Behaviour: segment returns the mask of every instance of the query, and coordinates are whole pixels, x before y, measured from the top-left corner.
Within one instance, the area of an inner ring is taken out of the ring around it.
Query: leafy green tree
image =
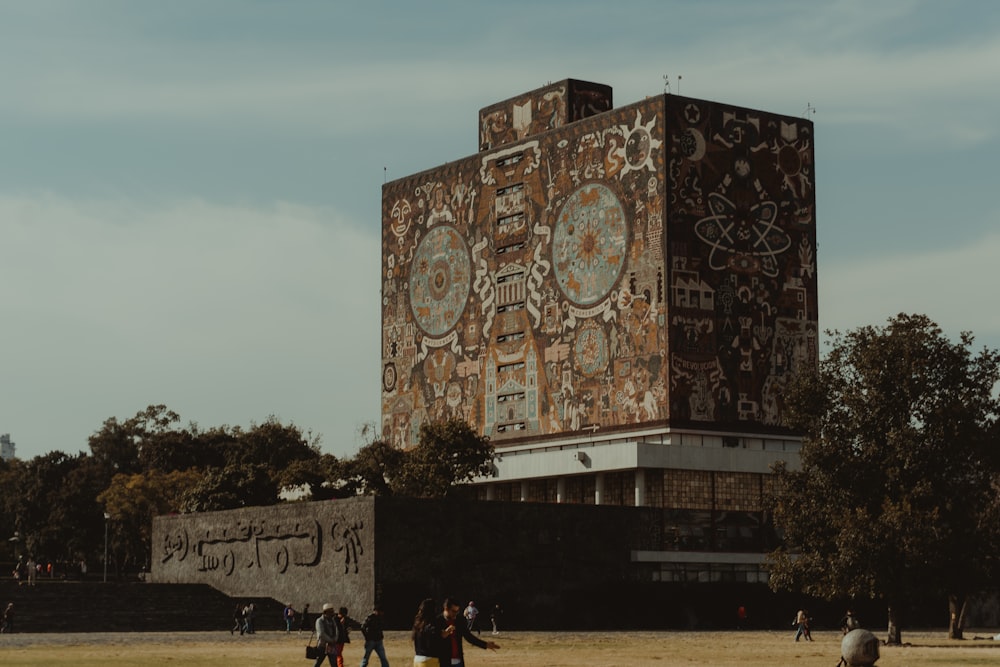
[[[180,420],[180,416],[163,405],[152,405],[120,423],[114,416],[105,421],[100,430],[91,435],[88,441],[93,457],[106,468],[110,476],[117,474],[131,474],[155,468],[161,470],[186,469],[203,463],[198,460],[203,450],[195,443],[191,432],[175,428]]]
[[[103,467],[86,454],[71,456],[58,451],[33,458],[14,467],[15,474],[8,477],[9,486],[5,485],[5,508],[13,519],[15,528],[21,539],[19,547],[23,554],[29,554],[46,561],[68,561],[82,557],[95,558],[98,552],[96,546],[103,537],[103,516],[96,498],[108,481]]]
[[[306,497],[312,500],[324,500],[353,497],[360,492],[357,484],[351,480],[352,474],[349,470],[354,460],[350,459],[342,460],[331,454],[322,454],[316,463],[312,465],[300,476],[304,481],[302,485],[307,491]]]
[[[173,429],[160,432],[145,434],[139,454],[140,469],[144,471],[156,471],[165,472],[224,465],[225,461],[224,449],[202,441],[196,432],[186,429]]]
[[[804,433],[800,472],[778,465],[779,489],[774,508],[775,524],[784,533],[785,545],[770,554],[771,586],[826,597],[883,599],[888,609],[888,643],[901,642],[900,609],[915,601],[933,597],[948,598],[952,608],[950,636],[961,637],[964,600],[988,585],[996,571],[997,526],[996,522],[998,447],[995,431],[1000,406],[994,390],[1000,377],[1000,354],[987,349],[972,353],[973,335],[964,332],[954,344],[926,316],[899,314],[884,327],[863,327],[845,334],[834,332],[831,347],[815,371],[798,375],[785,392],[790,426]]]
[[[163,405],[151,405],[128,419],[109,418],[88,440],[91,453],[72,456],[58,451],[27,461],[0,462],[0,532],[8,537],[18,533],[16,551],[48,560],[99,560],[103,555],[105,525],[104,512],[109,513],[110,550],[116,569],[135,569],[147,565],[152,515],[165,512],[214,510],[280,503],[282,490],[303,486],[314,488],[316,497],[330,497],[342,491],[324,485],[337,464],[336,458],[319,453],[320,438],[272,418],[246,429],[224,426],[201,431],[195,423],[182,428],[179,415]]]
[[[73,459],[76,465],[71,468],[59,485],[53,492],[48,521],[52,529],[49,536],[50,553],[66,561],[75,561],[81,557],[92,562],[100,552],[98,548],[103,538],[103,513],[96,498],[108,483],[106,472],[92,457],[82,453]]]
[[[208,468],[196,483],[185,492],[182,502],[187,512],[215,511],[255,506],[265,506],[277,504],[279,500],[278,494],[280,490],[266,466],[247,464],[232,464],[222,468]]]
[[[139,461],[139,446],[129,425],[128,420],[120,423],[117,418],[111,417],[104,422],[100,430],[91,435],[88,439],[89,446],[93,457],[106,470],[109,477],[119,473],[128,474],[139,472],[141,467]]]
[[[344,462],[337,472],[338,478],[345,481],[346,488],[352,492],[369,495],[389,496],[394,494],[393,482],[409,461],[408,453],[382,440],[374,440],[361,448],[353,458]]]
[[[3,553],[4,558],[9,557],[15,560],[22,553],[23,545],[21,544],[22,536],[20,532],[21,527],[17,519],[17,514],[20,507],[19,496],[21,480],[25,474],[25,462],[17,458],[9,460],[0,459],[0,538],[10,545],[10,551]]]
[[[201,482],[202,475],[197,469],[163,472],[155,470],[130,475],[120,474],[115,476],[108,487],[97,496],[97,500],[109,515],[113,544],[112,552],[120,568],[129,569],[145,568],[148,564],[151,552],[152,518],[158,515],[183,512],[185,496]]]
[[[304,434],[296,425],[283,425],[272,415],[264,423],[252,425],[247,431],[237,427],[228,430],[232,437],[225,449],[226,466],[247,466],[266,470],[279,491],[309,483],[312,478],[309,469],[320,461],[319,437],[311,434]],[[271,503],[278,502],[276,497]]]
[[[421,426],[418,443],[415,447],[405,451],[405,458],[397,474],[391,480],[394,494],[416,497],[444,497],[450,494],[456,486],[468,483],[476,477],[491,474],[495,453],[488,436],[478,435],[464,419],[453,419],[426,423]]]

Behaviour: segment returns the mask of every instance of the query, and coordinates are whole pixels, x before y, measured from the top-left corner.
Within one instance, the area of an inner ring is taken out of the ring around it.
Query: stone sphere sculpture
[[[866,629],[856,629],[847,633],[843,638],[841,646],[841,654],[849,667],[868,667],[874,664],[879,657],[879,641],[875,635]]]

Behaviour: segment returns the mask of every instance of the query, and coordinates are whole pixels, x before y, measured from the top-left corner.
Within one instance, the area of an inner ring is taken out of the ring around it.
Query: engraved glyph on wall
[[[266,519],[236,520],[232,524],[212,525],[203,529],[205,519],[200,518],[198,523],[184,523],[165,533],[160,546],[160,563],[193,570],[217,576],[230,577],[247,571],[258,572],[262,575],[285,575],[297,570],[314,568],[333,555],[324,551],[328,542],[334,554],[341,554],[345,562],[344,572],[358,572],[358,563],[364,552],[362,536],[364,525],[360,519],[335,518],[327,531],[317,519],[279,521]]]

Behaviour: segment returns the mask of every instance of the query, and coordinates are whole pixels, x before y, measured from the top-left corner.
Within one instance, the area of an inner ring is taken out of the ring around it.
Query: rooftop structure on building
[[[15,443],[11,441],[10,434],[0,434],[0,459],[5,460],[10,460],[16,457],[16,447]]]
[[[382,186],[382,430],[384,439],[404,448],[415,444],[421,423],[458,416],[492,439],[498,454],[494,476],[476,481],[481,499],[661,507],[666,510],[662,550],[632,557],[656,562],[656,577],[668,580],[739,566],[753,579],[768,537],[763,503],[776,459],[797,466],[800,437],[783,426],[783,388],[796,371],[816,365],[818,329],[813,123],[804,119],[666,93],[614,109],[609,86],[567,79],[481,109],[477,153]]]

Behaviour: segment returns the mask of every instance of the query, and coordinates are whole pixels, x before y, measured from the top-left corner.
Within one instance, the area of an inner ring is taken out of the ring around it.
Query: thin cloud
[[[144,119],[175,122],[206,122],[226,119],[228,123],[259,125],[279,123],[325,134],[370,130],[398,120],[400,109],[435,109],[423,124],[449,121],[454,103],[463,108],[491,103],[497,95],[512,94],[579,73],[615,86],[620,104],[662,91],[664,74],[684,77],[682,94],[729,101],[790,114],[800,113],[808,102],[819,108],[824,122],[873,124],[904,133],[908,139],[920,136],[967,144],[995,137],[991,100],[1000,82],[1000,34],[896,49],[864,37],[880,34],[917,12],[922,4],[840,2],[802,10],[793,3],[769,4],[762,10],[769,21],[768,34],[782,34],[782,40],[763,40],[736,4],[732,14],[712,10],[711,30],[694,31],[671,50],[651,45],[653,64],[624,67],[606,54],[620,52],[613,33],[599,52],[579,54],[569,66],[573,71],[552,70],[563,47],[557,39],[539,40],[527,25],[514,35],[532,46],[506,53],[502,61],[442,57],[432,50],[415,50],[404,59],[382,56],[376,42],[356,58],[345,58],[338,46],[284,44],[277,38],[264,44],[192,42],[161,35],[151,42],[132,37],[121,24],[108,44],[82,44],[70,34],[55,34],[41,44],[53,51],[76,54],[69,60],[40,59],[26,77],[8,60],[5,93],[0,109],[8,115],[51,122]],[[681,11],[670,25],[700,25],[698,8]],[[499,28],[494,26],[484,39],[495,42]],[[539,72],[539,58],[552,72]],[[385,45],[394,56],[400,45]],[[579,30],[594,29],[578,20]]]
[[[379,316],[378,240],[361,234],[334,211],[278,202],[267,208],[250,208],[193,200],[151,204],[125,200],[73,200],[46,193],[32,197],[0,196],[0,231],[5,239],[0,297],[5,304],[5,347],[10,352],[4,362],[5,392],[19,392],[18,404],[31,407],[7,418],[9,431],[47,433],[44,449],[72,449],[62,432],[77,433],[77,446],[109,416],[127,417],[151,403],[164,402],[187,418],[208,425],[261,421],[273,412],[329,436],[344,448],[343,430],[378,416],[378,344],[365,322],[377,324]],[[46,412],[52,406],[74,406],[73,415],[54,420]]]
[[[964,330],[972,332],[980,343],[994,349],[1000,349],[1000,313],[990,305],[995,301],[995,286],[998,280],[997,259],[1000,255],[1000,233],[994,232],[970,244],[904,256],[885,256],[860,262],[849,258],[819,263],[820,323],[822,328],[844,331],[866,325],[880,326],[889,318],[900,312],[925,314],[953,336]],[[997,216],[996,228],[1000,228],[1000,215]]]

